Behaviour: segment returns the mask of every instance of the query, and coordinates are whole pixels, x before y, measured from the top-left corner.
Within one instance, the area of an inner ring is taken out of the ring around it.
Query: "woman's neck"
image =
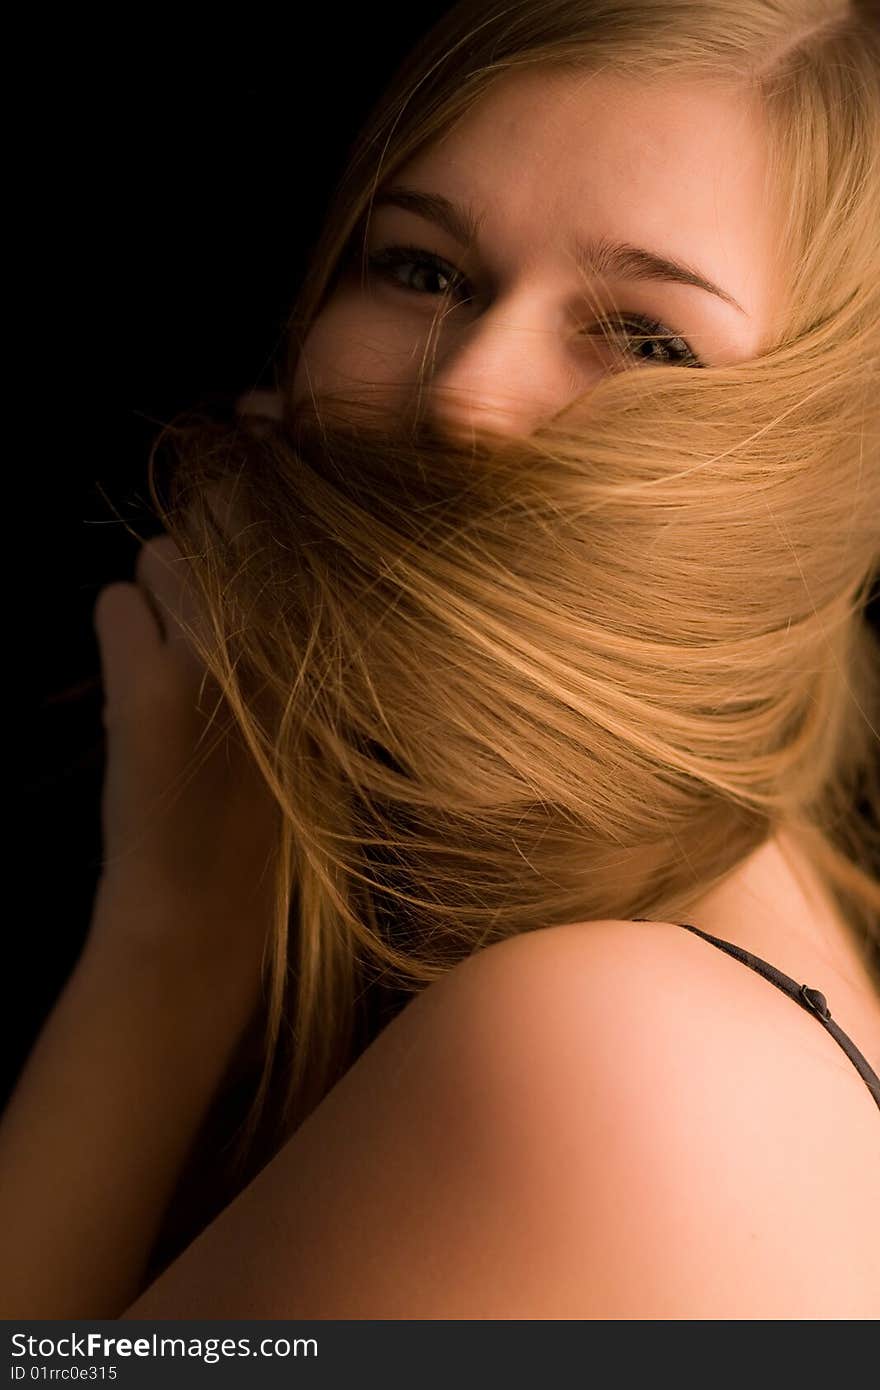
[[[878,995],[853,932],[793,831],[780,830],[751,854],[728,877],[685,909],[692,924],[743,947],[805,983],[826,979],[830,990],[840,983],[857,993]]]

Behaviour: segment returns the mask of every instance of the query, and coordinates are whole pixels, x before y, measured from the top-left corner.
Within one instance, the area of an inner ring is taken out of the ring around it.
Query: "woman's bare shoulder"
[[[812,1013],[755,970],[675,922],[602,919],[539,930],[508,940],[466,963],[477,980],[482,969],[484,996],[505,1020],[506,1035],[515,1034],[520,1018],[552,1048],[555,1030],[565,1030],[569,1048],[583,1052],[595,1083],[634,1100],[628,1077],[651,1078],[654,1093],[663,1095],[667,1132],[679,1106],[696,1096],[703,1117],[713,1116],[720,1130],[729,1125],[747,1147],[760,1125],[765,1147],[774,1133],[785,1143],[790,1133],[816,1130],[845,1125],[875,1163],[880,1153],[880,1114],[869,1090],[850,1058]],[[874,1036],[861,1040],[871,1061]],[[649,1101],[642,1112],[648,1125],[654,1120]]]
[[[619,1287],[605,1282],[595,1296],[609,1309],[635,1299],[654,1316],[686,1316],[689,1299],[703,1310],[690,1316],[793,1317],[877,1317],[880,1313],[880,1213],[875,1200],[880,1163],[880,1113],[864,1081],[846,1054],[814,1017],[761,976],[673,922],[642,922],[608,919],[530,932],[484,954],[482,991],[494,1035],[528,1082],[518,1094],[522,1117],[546,1139],[544,1166],[535,1158],[536,1192],[560,1203],[569,1220],[574,1211],[622,1275]],[[583,1156],[582,1180],[560,1181],[559,1150]]]
[[[545,929],[489,946],[425,989],[376,1039],[277,1156],[125,1316],[244,1316],[341,1318],[868,1318],[880,1315],[880,1230],[871,1203],[880,1151],[879,1116],[817,1113],[801,1080],[812,1048],[821,1106],[824,1029],[779,993],[778,1010],[791,1009],[795,1022],[774,1013],[773,988],[749,971],[721,973],[707,947],[705,958],[689,948],[699,939],[672,924],[601,921]],[[752,983],[770,992],[756,1004]]]

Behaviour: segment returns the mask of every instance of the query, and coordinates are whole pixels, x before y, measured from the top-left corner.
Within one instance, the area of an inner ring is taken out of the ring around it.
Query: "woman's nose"
[[[531,433],[581,395],[600,374],[595,361],[575,359],[571,333],[551,324],[536,311],[497,304],[466,326],[441,335],[423,407],[433,423],[449,433],[469,440],[475,430],[485,430],[508,436]]]

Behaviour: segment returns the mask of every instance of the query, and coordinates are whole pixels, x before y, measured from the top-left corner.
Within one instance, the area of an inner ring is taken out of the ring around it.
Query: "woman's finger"
[[[136,567],[136,582],[154,608],[166,651],[187,678],[200,681],[204,673],[204,667],[193,646],[192,630],[204,637],[204,622],[197,603],[187,561],[171,537],[162,535],[144,544],[138,556]]]
[[[105,719],[131,707],[136,696],[143,693],[150,672],[162,657],[163,637],[139,587],[132,583],[120,581],[105,586],[98,594],[93,611],[93,621],[99,643],[105,704]]]
[[[284,417],[281,397],[278,392],[269,390],[255,389],[244,394],[235,401],[235,413],[241,416],[253,416],[276,420],[280,420]]]

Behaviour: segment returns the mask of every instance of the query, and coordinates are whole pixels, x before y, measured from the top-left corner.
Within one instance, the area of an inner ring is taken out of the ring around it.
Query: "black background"
[[[129,13],[125,35],[94,19],[54,20],[19,53],[23,75],[12,124],[12,165],[22,191],[13,198],[21,250],[7,261],[8,291],[23,303],[19,361],[24,409],[9,411],[24,426],[23,441],[7,454],[7,469],[23,486],[23,498],[6,512],[7,552],[17,553],[8,582],[21,628],[12,669],[23,706],[8,728],[7,768],[22,762],[21,795],[8,801],[18,845],[8,860],[4,1015],[18,1018],[3,1062],[10,1085],[81,946],[89,921],[100,857],[100,795],[103,773],[99,661],[91,613],[99,588],[114,579],[131,578],[137,548],[104,500],[107,493],[133,526],[150,530],[145,479],[147,453],[158,423],[202,399],[269,384],[284,320],[350,143],[398,61],[448,6],[425,3],[391,23],[386,12],[334,5],[284,31],[254,10],[222,24],[212,10],[209,33],[186,35]],[[82,694],[57,698],[79,684]]]
[[[115,579],[132,579],[137,548],[106,499],[142,534],[156,533],[147,508],[146,462],[158,424],[198,402],[272,384],[271,365],[281,350],[283,324],[351,143],[401,58],[448,6],[424,3],[399,19],[336,3],[279,29],[279,16],[240,11],[224,23],[214,9],[202,35],[128,11],[126,34],[90,17],[47,21],[45,33],[20,36],[11,149],[18,252],[7,259],[8,287],[22,308],[19,347],[20,398],[9,412],[23,427],[24,444],[8,447],[7,463],[22,491],[6,518],[9,592],[16,595],[15,713],[7,746],[7,768],[21,766],[20,796],[10,798],[14,848],[8,859],[3,1018],[14,1021],[3,1063],[7,1091],[81,947],[90,918],[100,861],[100,797],[103,774],[100,667],[91,614],[99,588]]]

